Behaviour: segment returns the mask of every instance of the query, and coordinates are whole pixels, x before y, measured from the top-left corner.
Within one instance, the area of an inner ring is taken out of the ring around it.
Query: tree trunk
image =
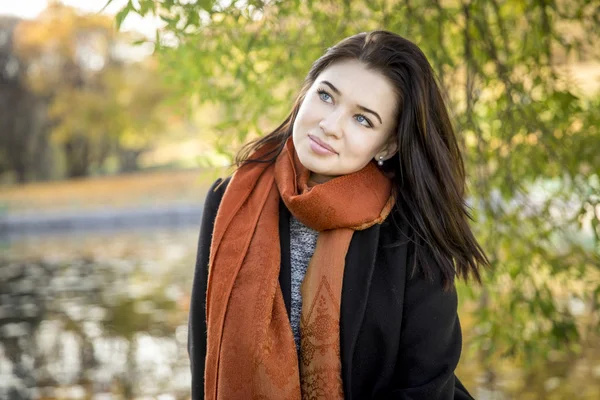
[[[66,173],[68,178],[80,178],[88,175],[90,161],[89,160],[90,147],[89,142],[87,139],[81,136],[77,135],[67,141],[64,146],[67,166],[67,170]]]
[[[138,160],[140,155],[142,154],[143,150],[139,149],[134,150],[124,149],[119,149],[119,171],[122,173],[138,171],[139,169]]]

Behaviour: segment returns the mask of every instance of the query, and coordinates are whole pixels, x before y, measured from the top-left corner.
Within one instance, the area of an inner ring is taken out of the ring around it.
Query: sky
[[[34,18],[45,9],[49,1],[47,0],[0,0],[0,15],[10,15],[28,19]],[[142,18],[138,15],[130,14],[123,23],[121,30],[126,31],[137,31],[145,35],[150,38],[154,37],[155,31],[160,24],[159,19],[148,17]],[[108,0],[60,0],[64,4],[75,7],[87,12],[99,12],[106,4]],[[113,0],[103,13],[108,14],[115,14],[123,5],[127,3],[127,0]]]

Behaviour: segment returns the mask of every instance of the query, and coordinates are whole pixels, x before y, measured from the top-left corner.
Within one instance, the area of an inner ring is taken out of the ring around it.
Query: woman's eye
[[[326,91],[322,90],[318,90],[318,92],[320,99],[326,102],[330,102],[331,98],[331,97]]]
[[[371,128],[372,126],[371,122],[365,116],[361,114],[359,114],[356,116],[356,120],[361,124],[367,127]]]

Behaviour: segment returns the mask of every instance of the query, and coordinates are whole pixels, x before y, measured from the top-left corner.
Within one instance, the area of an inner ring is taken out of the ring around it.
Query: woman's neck
[[[326,182],[336,177],[334,176],[330,176],[326,175],[318,174],[311,172],[309,177],[309,181],[312,185],[321,184]]]

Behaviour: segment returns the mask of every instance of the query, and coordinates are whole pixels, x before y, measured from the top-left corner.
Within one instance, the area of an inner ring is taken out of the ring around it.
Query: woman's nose
[[[333,112],[323,117],[319,123],[319,127],[322,129],[325,134],[331,136],[340,137],[343,131],[342,122],[342,117],[341,112]]]

